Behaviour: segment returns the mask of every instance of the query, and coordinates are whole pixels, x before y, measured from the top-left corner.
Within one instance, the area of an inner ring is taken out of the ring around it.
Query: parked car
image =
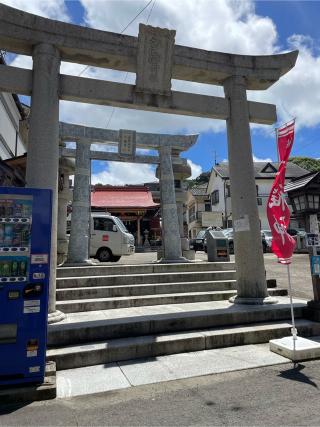
[[[234,234],[233,229],[229,229],[231,228],[222,230],[223,232],[227,238],[228,239],[229,251],[230,254],[234,254]],[[268,249],[268,245],[266,241],[265,237],[261,231],[261,234],[263,250],[264,254]]]
[[[307,232],[303,229],[296,229],[288,228],[287,231],[288,234],[294,237],[295,236],[299,235],[300,236],[305,237],[306,233]]]
[[[126,255],[126,256],[134,254],[135,250],[133,235],[128,231],[122,221],[117,217],[102,213],[91,213],[90,228],[90,244],[89,248],[91,257],[96,258],[101,262],[116,262],[120,260],[121,256]]]
[[[197,235],[195,239],[190,239],[190,249],[194,249],[195,253],[197,251],[203,251],[204,249],[204,238],[206,230],[200,230]]]

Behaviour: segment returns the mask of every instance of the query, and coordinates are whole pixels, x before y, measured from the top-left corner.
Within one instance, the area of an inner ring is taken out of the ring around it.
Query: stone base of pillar
[[[68,240],[66,239],[58,239],[57,244],[57,265],[59,266],[63,264],[66,261],[68,252]]]
[[[56,311],[48,314],[48,324],[51,324],[59,322],[65,319],[67,315],[57,309]]]
[[[99,263],[97,260],[96,262],[90,259],[80,262],[70,262],[66,261],[63,265],[63,267],[74,267],[91,266],[95,266],[99,264]]]
[[[183,257],[188,259],[189,260],[194,261],[195,259],[195,252],[196,251],[188,249],[190,250],[184,250],[182,251],[182,255]]]
[[[311,300],[309,301],[308,301],[307,305],[308,306],[303,309],[303,315],[308,319],[313,321],[320,322],[320,301]]]
[[[229,302],[236,304],[254,305],[258,305],[273,304],[277,303],[278,301],[276,298],[269,296],[262,298],[248,298],[238,297],[237,295],[232,297],[229,300]]]
[[[179,259],[170,260],[163,258],[162,258],[155,262],[160,263],[166,264],[181,263],[190,263],[191,261],[186,258],[182,257],[177,258]]]
[[[181,247],[182,251],[186,251],[190,249],[189,240],[190,239],[185,238],[181,238]]]

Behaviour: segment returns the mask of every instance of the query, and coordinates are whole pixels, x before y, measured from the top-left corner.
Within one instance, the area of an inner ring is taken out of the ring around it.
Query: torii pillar
[[[246,78],[239,76],[232,76],[225,81],[224,85],[225,95],[229,102],[229,116],[227,120],[228,150],[231,192],[232,211],[234,235],[235,257],[237,276],[237,295],[231,299],[232,302],[244,304],[253,304],[276,303],[276,299],[268,295],[265,273],[263,253],[258,210],[256,198],[256,190],[251,143],[249,116],[246,92]]]
[[[67,261],[65,265],[71,265],[92,264],[89,258],[90,217],[91,192],[90,183],[91,168],[90,143],[80,138],[76,143],[76,157],[73,194],[71,227]]]
[[[162,234],[163,256],[160,262],[169,263],[190,262],[182,256],[182,252],[179,227],[179,222],[177,209],[172,161],[172,149],[170,145],[164,145],[159,148],[160,163],[158,172],[160,184],[160,196],[162,219]]]

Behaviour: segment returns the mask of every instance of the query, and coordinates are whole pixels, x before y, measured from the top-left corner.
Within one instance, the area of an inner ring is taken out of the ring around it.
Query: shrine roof
[[[151,191],[147,187],[141,186],[107,186],[105,187],[96,187],[91,193],[91,206],[95,207],[118,208],[156,208],[160,204],[154,203]]]

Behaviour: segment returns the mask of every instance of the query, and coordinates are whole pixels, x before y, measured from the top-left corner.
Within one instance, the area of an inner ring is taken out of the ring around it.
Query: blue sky
[[[319,131],[320,126],[320,27],[318,23],[320,12],[320,1],[268,1],[186,0],[153,0],[143,13],[128,28],[124,33],[137,36],[139,22],[148,23],[152,25],[177,29],[176,43],[211,50],[235,53],[254,54],[267,54],[280,53],[298,48],[300,52],[296,67],[268,91],[258,92],[248,92],[248,98],[277,104],[278,125],[296,116],[297,130],[292,155],[301,156],[320,157]],[[112,115],[109,125],[110,129],[130,128],[148,132],[199,133],[198,143],[184,155],[191,163],[194,174],[211,169],[215,157],[219,162],[227,158],[227,143],[225,123],[212,120],[115,109],[112,114],[112,108],[62,102],[60,116],[61,120],[105,128]],[[56,19],[119,33],[148,2],[147,0],[88,0],[74,1],[52,0],[0,0],[2,2],[27,11]],[[130,165],[93,162],[94,180],[112,184],[131,183],[151,179],[155,170],[147,164],[137,168]],[[275,135],[273,126],[252,126],[252,142],[254,158],[276,160]],[[134,83],[134,76],[90,67],[82,76],[108,79],[121,82]],[[178,81],[173,83],[174,89],[223,96],[221,88]],[[62,72],[78,75],[85,67],[78,64],[62,64]],[[13,65],[31,67],[30,59],[25,57],[14,58]]]

